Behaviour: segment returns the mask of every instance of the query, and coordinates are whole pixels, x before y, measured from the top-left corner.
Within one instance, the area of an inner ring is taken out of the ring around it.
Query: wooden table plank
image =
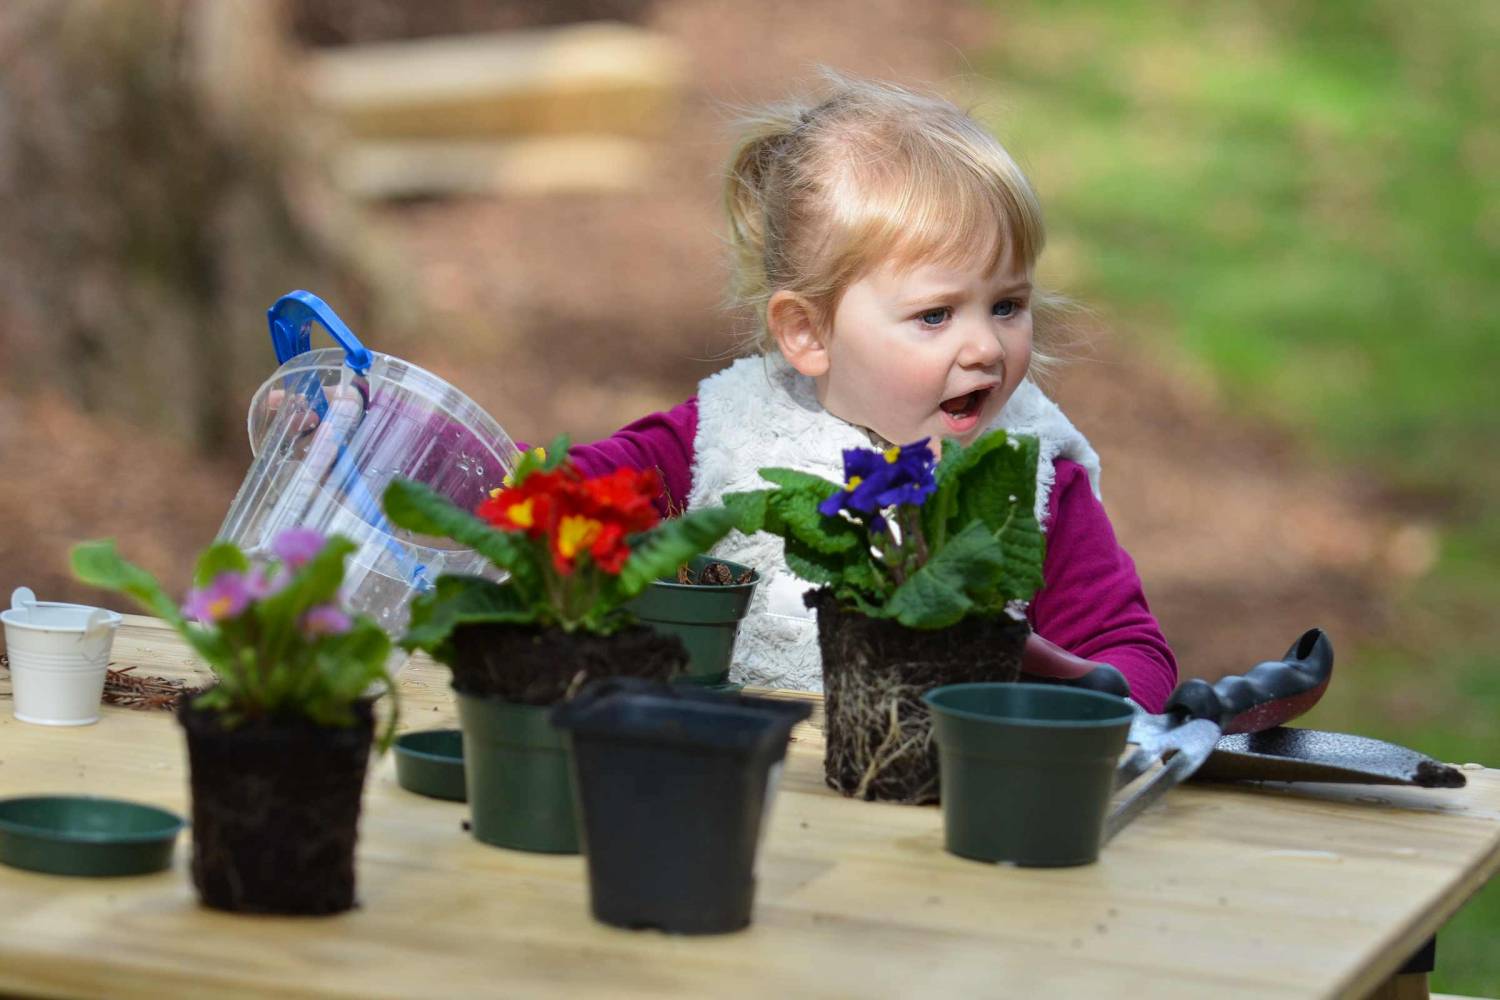
[[[821,785],[821,733],[800,726],[762,846],[755,923],[744,933],[714,938],[681,938],[608,929],[589,918],[583,859],[526,854],[481,846],[460,829],[467,807],[412,795],[397,787],[390,756],[375,762],[367,788],[359,851],[359,909],[326,919],[241,917],[201,909],[188,882],[186,836],[169,873],[124,879],[68,879],[0,868],[0,990],[50,995],[411,996],[487,994],[637,996],[868,996],[1360,996],[1385,980],[1500,864],[1500,774],[1467,770],[1471,785],[1461,790],[1311,786],[1192,786],[1175,790],[1117,837],[1096,865],[1060,870],[1019,869],[968,862],[943,852],[939,810],[848,801]],[[0,718],[0,794],[80,792],[121,796],[187,812],[183,739],[166,713],[107,708],[99,725],[53,730]],[[129,618],[116,643],[116,665],[136,664],[140,673],[186,677],[197,672],[178,642],[151,619]],[[416,657],[401,673],[405,729],[455,724],[444,671]]]

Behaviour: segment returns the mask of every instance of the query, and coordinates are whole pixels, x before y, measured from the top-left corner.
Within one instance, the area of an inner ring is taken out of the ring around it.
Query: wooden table
[[[1378,988],[1500,865],[1500,774],[1472,768],[1461,791],[1321,786],[1192,786],[1174,790],[1111,843],[1097,865],[1057,870],[1017,869],[965,861],[944,852],[939,810],[847,801],[822,786],[820,732],[806,724],[798,729],[762,848],[754,925],[746,932],[707,939],[608,929],[589,917],[583,859],[520,853],[481,845],[461,830],[466,806],[419,797],[398,788],[390,755],[375,763],[367,787],[358,862],[360,909],[333,918],[240,917],[199,908],[186,872],[190,844],[184,835],[169,873],[120,879],[57,878],[0,866],[0,992],[49,995],[376,996],[1113,996],[1138,997],[1363,996]],[[131,798],[188,813],[183,740],[168,713],[107,707],[98,725],[58,730],[18,723],[0,710],[0,794],[85,793]],[[115,646],[115,662],[157,676],[196,670],[184,647],[154,619],[128,617]],[[445,671],[419,658],[401,673],[405,729],[455,725]]]

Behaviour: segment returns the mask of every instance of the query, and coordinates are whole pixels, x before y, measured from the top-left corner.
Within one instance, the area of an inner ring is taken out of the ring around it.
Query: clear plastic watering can
[[[449,540],[418,535],[389,523],[379,503],[386,486],[397,476],[423,483],[470,511],[515,467],[519,451],[497,422],[458,389],[415,365],[366,349],[324,301],[303,290],[280,298],[268,312],[271,338],[280,367],[254,394],[247,417],[253,461],[218,534],[250,553],[268,552],[272,538],[289,527],[303,527],[350,538],[360,546],[347,562],[345,589],[350,608],[370,614],[393,639],[401,637],[408,621],[410,599],[431,587],[442,572],[500,577],[484,557]],[[312,324],[320,324],[339,346],[310,350]]]

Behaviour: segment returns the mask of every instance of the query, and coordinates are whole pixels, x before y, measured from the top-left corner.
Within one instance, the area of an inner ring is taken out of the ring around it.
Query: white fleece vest
[[[779,354],[741,359],[700,383],[690,509],[717,504],[725,493],[769,488],[756,471],[762,467],[786,467],[843,482],[843,449],[873,447],[869,433],[825,411],[817,401],[813,381],[794,370]],[[748,685],[821,692],[822,677],[815,616],[802,604],[802,596],[812,585],[794,576],[785,564],[783,539],[764,533],[748,536],[734,531],[714,548],[712,554],[757,568],[762,578],[737,637],[730,679]],[[1096,496],[1099,492],[1100,463],[1096,452],[1057,407],[1030,380],[1024,380],[990,426],[1038,436],[1040,448],[1035,516],[1044,527],[1057,457],[1068,458],[1084,466]]]

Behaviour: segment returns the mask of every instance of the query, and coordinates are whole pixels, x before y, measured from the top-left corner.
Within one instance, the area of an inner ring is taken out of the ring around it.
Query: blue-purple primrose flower
[[[935,491],[934,468],[935,458],[929,446],[930,439],[926,438],[911,443],[882,450],[866,449],[847,449],[843,451],[845,487],[820,504],[818,510],[827,517],[847,511],[866,521],[872,532],[883,533],[888,529],[882,511],[897,505],[919,506]]]

